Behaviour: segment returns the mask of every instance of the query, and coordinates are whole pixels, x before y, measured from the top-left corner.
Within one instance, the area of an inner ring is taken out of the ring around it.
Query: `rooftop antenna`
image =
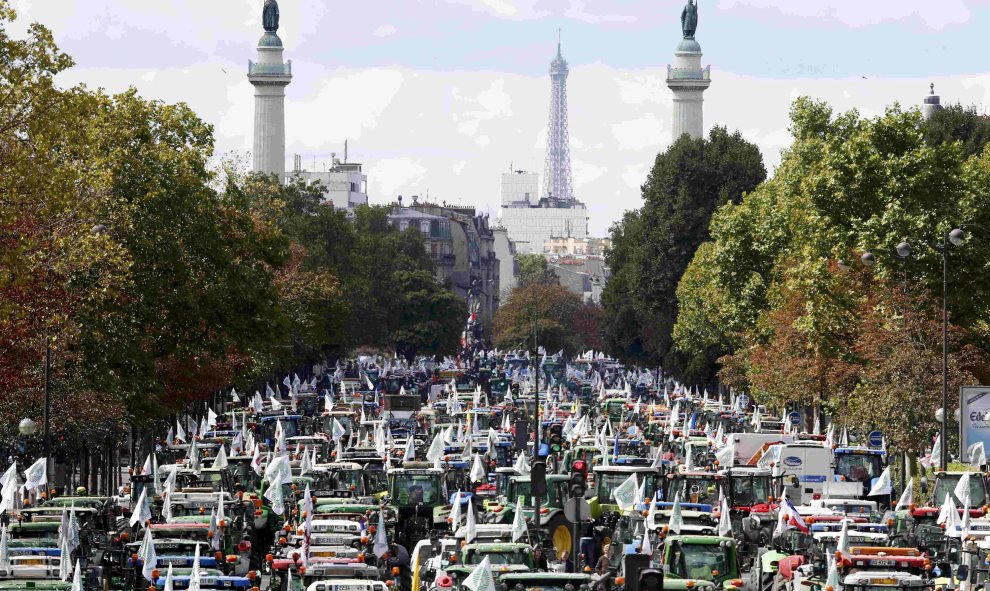
[[[348,158],[348,140],[345,139],[344,146],[344,158],[343,162],[347,164]]]

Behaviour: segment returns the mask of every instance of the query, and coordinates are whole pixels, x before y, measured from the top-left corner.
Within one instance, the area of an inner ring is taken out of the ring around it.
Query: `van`
[[[796,442],[775,444],[760,458],[758,466],[771,469],[774,475],[782,478],[786,496],[793,504],[808,504],[816,494],[820,496],[823,492],[826,481],[832,480],[832,449],[813,442]]]

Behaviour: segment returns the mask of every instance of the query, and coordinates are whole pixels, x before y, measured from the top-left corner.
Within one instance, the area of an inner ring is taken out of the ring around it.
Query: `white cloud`
[[[385,203],[396,196],[430,193],[431,199],[494,208],[499,204],[499,177],[511,164],[517,169],[543,172],[549,84],[545,74],[528,76],[488,71],[417,70],[399,66],[357,69],[323,63],[303,53],[300,42],[327,10],[324,0],[294,0],[307,11],[283,10],[287,59],[293,59],[293,83],[286,89],[287,161],[293,153],[302,153],[304,163],[328,161],[330,152],[342,153],[344,140],[349,140],[351,162],[364,162],[373,203]],[[84,39],[140,15],[138,30],[160,31],[180,49],[188,46],[208,56],[194,59],[184,54],[173,67],[114,69],[79,66],[58,77],[61,85],[81,83],[119,93],[133,84],[144,97],[189,104],[204,120],[214,125],[219,154],[251,150],[254,109],[253,87],[247,82],[245,67],[259,33],[260,2],[252,0],[149,2],[142,0],[15,0],[19,9],[52,26],[58,38]],[[589,206],[592,233],[600,235],[626,210],[640,206],[639,190],[658,152],[669,144],[671,99],[664,67],[630,70],[597,65],[573,65],[569,82],[571,148],[576,196]],[[908,106],[918,105],[928,90],[929,79],[771,79],[742,76],[714,68],[712,86],[705,94],[705,123],[739,130],[762,149],[769,170],[780,161],[779,151],[790,143],[788,113],[792,98],[807,95],[829,101],[839,113],[856,107],[863,114],[878,113],[895,101]],[[836,13],[818,12],[825,0],[722,0],[723,9],[764,9],[866,22],[878,11],[863,1],[861,17],[846,13],[844,0],[834,0]],[[990,74],[977,74],[933,79],[944,103],[990,104]],[[621,4],[588,0],[502,0],[517,11],[512,19],[534,18],[552,9],[553,14],[577,10],[622,12]],[[214,58],[212,53],[219,43],[239,43],[246,46],[242,61]],[[911,0],[890,8],[890,19],[915,9],[930,17],[932,11]],[[131,34],[120,41],[120,52],[142,52]],[[961,15],[958,0],[946,0],[946,22]],[[495,14],[477,0],[444,0],[470,6]],[[378,29],[405,25],[398,15]],[[188,23],[187,31],[174,23]]]
[[[615,80],[618,86],[623,103],[633,105],[648,103],[661,104],[671,104],[670,91],[666,86],[665,77],[639,74],[633,75],[619,76]]]
[[[382,200],[389,201],[404,191],[415,194],[420,184],[425,179],[428,169],[417,160],[407,157],[400,157],[380,160],[370,166],[367,170],[369,178],[370,190],[374,194],[382,196]]]
[[[341,143],[346,139],[361,140],[368,129],[376,127],[382,114],[391,104],[405,82],[405,75],[397,69],[369,69],[350,73],[331,74],[323,79],[314,95],[287,104],[286,121],[287,133],[308,149],[318,148],[329,143]]]
[[[637,191],[637,195],[640,188],[645,182],[648,171],[648,167],[645,165],[626,165],[621,177],[626,186]]]
[[[948,26],[966,22],[970,16],[970,11],[964,0],[898,0],[891,2],[852,0],[720,0],[719,9],[730,10],[740,7],[747,7],[773,10],[785,15],[811,19],[833,19],[851,27],[863,27],[876,25],[889,21],[913,18],[919,19],[932,29],[941,30]]]
[[[374,36],[381,38],[388,37],[395,34],[397,32],[397,28],[390,24],[385,24],[387,25],[382,25],[376,28],[374,32]]]
[[[609,168],[605,166],[594,164],[580,160],[572,159],[572,179],[575,191],[578,192],[595,181],[601,178],[608,172]]]
[[[452,115],[457,124],[458,131],[467,136],[472,137],[479,133],[482,122],[487,122],[498,119],[512,116],[512,97],[506,90],[506,79],[496,79],[486,88],[473,97],[464,95],[459,87],[452,88],[451,95],[455,102],[455,109]],[[487,141],[479,137],[477,143],[483,146],[487,145]]]
[[[515,16],[520,11],[513,4],[505,0],[481,0],[481,4],[496,14],[502,16]]]
[[[641,150],[645,148],[657,148],[670,143],[670,131],[665,129],[666,127],[652,112],[643,117],[619,123],[612,126],[612,135],[618,143],[617,149],[625,151],[630,150]]]

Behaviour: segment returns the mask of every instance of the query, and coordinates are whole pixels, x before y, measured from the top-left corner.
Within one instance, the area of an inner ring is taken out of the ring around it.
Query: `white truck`
[[[782,478],[787,497],[793,504],[806,504],[811,502],[816,494],[822,496],[826,482],[832,481],[833,469],[832,449],[824,447],[816,442],[795,442],[774,444],[759,460],[758,466],[770,469],[774,475]]]

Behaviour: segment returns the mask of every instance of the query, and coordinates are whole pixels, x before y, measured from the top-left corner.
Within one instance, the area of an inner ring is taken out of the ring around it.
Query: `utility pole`
[[[533,466],[539,460],[540,432],[541,423],[539,381],[540,363],[538,347],[538,313],[537,302],[534,301],[533,316],[533,325],[534,377],[535,381],[534,398],[534,409],[533,413],[534,423],[534,427]],[[540,527],[540,501],[536,494],[532,494],[533,512],[533,522],[538,530]]]

